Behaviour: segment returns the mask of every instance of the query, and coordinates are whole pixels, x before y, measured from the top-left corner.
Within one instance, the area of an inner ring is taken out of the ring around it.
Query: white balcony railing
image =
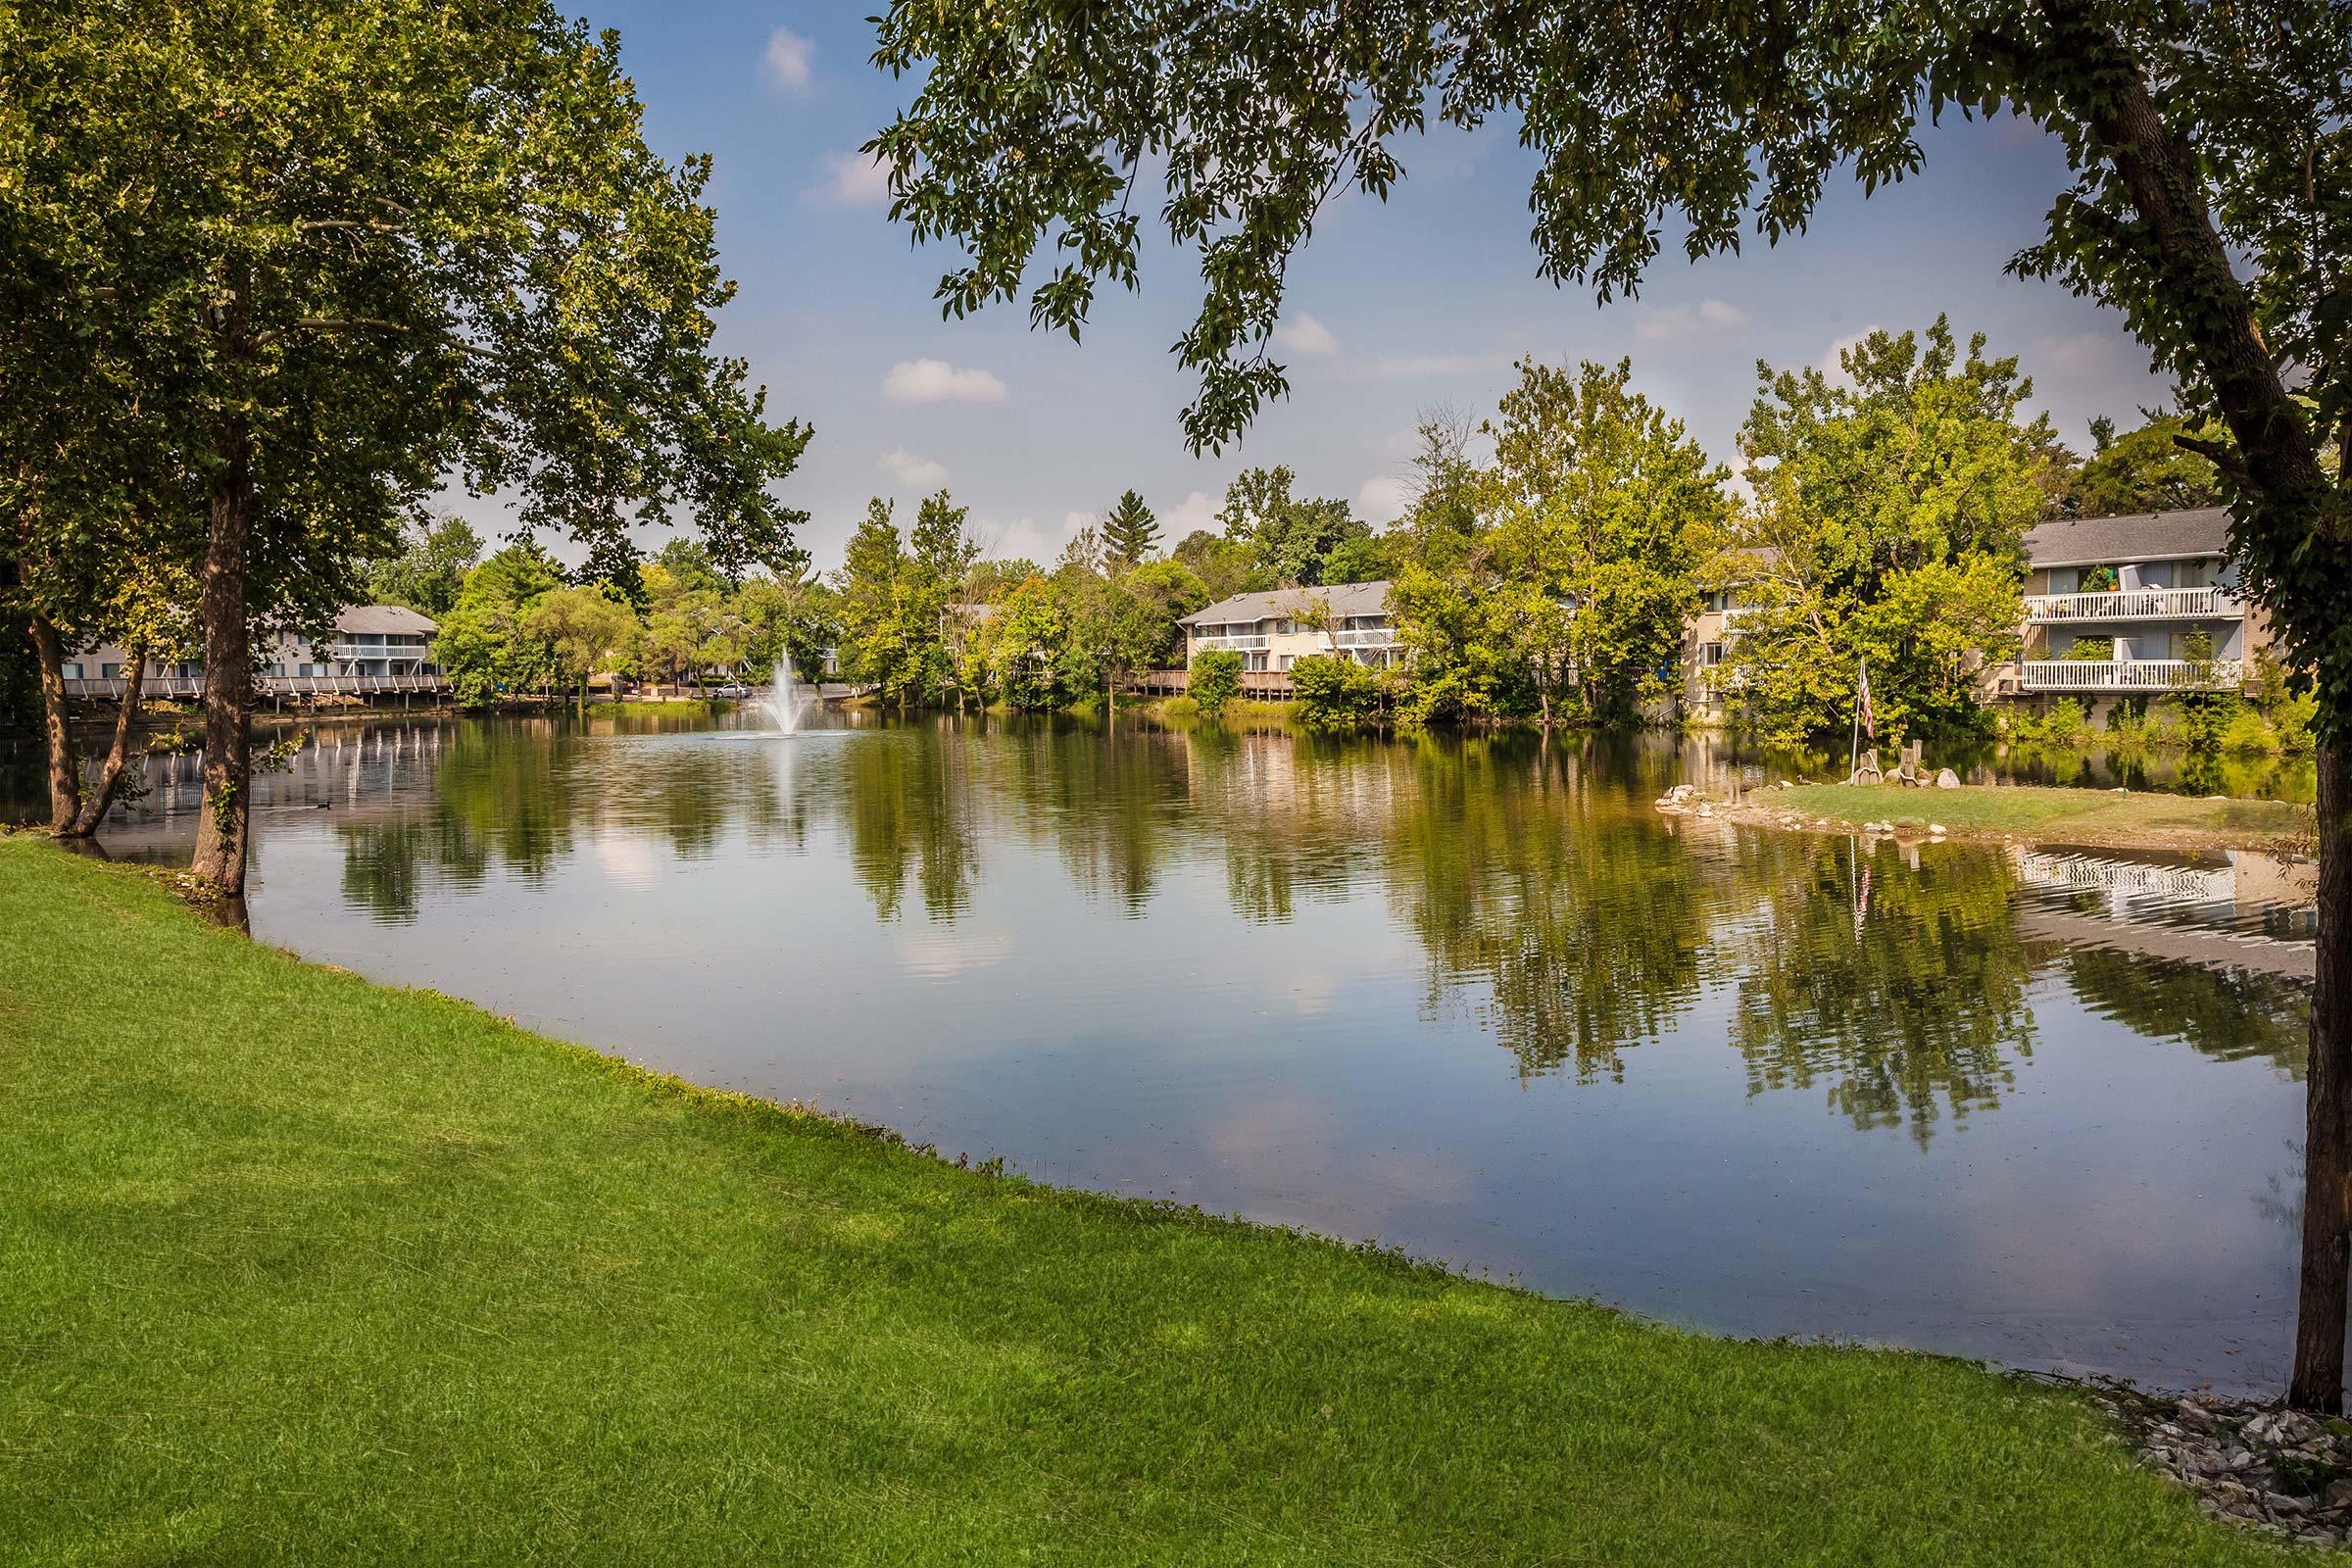
[[[2024,603],[2030,622],[2200,617],[2224,618],[2243,615],[2244,602],[2224,588],[2208,586],[2188,588],[2137,588],[2025,597]]]
[[[1337,646],[1341,648],[1381,648],[1398,646],[1398,640],[1394,627],[1340,629],[1334,635]]]
[[[403,673],[399,674],[300,676],[267,674],[256,677],[255,690],[264,695],[364,695],[381,692],[447,690],[451,682],[445,674]],[[204,694],[204,678],[174,675],[149,675],[142,683],[142,699],[176,699],[201,698]],[[120,699],[125,694],[127,682],[121,676],[65,680],[67,697]]]
[[[1196,652],[1206,650],[1262,651],[1269,648],[1269,638],[1264,635],[1239,635],[1235,636],[1194,636],[1192,646]]]
[[[2185,689],[2233,689],[2243,684],[2242,664],[2236,660],[2188,661],[2182,660],[2085,660],[2082,661],[2029,661],[2022,663],[2022,689],[2029,692],[2078,692],[2155,691]]]
[[[430,657],[429,645],[419,642],[408,644],[336,644],[325,650],[326,657],[335,661],[350,662],[368,661],[372,662],[388,661],[419,663]]]

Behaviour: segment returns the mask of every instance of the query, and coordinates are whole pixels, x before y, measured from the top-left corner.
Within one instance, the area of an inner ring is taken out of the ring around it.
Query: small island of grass
[[[2021,838],[2043,843],[2169,850],[2227,849],[2308,850],[2317,831],[2312,807],[2285,802],[2193,797],[2174,794],[2026,786],[1967,786],[1945,789],[1832,784],[1806,784],[1760,793],[1749,800],[1764,810],[1857,826],[1878,822],[1920,831],[1938,824],[1955,833]]]

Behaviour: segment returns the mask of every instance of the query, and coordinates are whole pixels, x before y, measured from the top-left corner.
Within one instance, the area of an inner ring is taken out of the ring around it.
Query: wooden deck
[[[1297,695],[1288,671],[1244,671],[1241,675],[1241,692],[1244,697],[1263,701],[1288,701]],[[1131,679],[1124,690],[1129,694],[1160,697],[1185,695],[1189,688],[1189,671],[1183,668],[1146,672]]]

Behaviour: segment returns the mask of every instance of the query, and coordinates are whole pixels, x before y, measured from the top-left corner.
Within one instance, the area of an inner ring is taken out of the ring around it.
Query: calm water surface
[[[2262,859],[2165,862],[1757,833],[1651,810],[1666,785],[1715,770],[1697,743],[1358,742],[949,719],[775,736],[695,720],[416,722],[330,730],[259,793],[254,935],[385,981],[430,985],[705,1083],[820,1103],[1050,1181],[1162,1197],[1398,1247],[1468,1269],[1732,1333],[1870,1339],[1998,1360],[2237,1389],[2283,1377],[2292,1310],[2310,919],[2298,871]],[[109,841],[117,855],[185,858],[195,799],[184,762]]]

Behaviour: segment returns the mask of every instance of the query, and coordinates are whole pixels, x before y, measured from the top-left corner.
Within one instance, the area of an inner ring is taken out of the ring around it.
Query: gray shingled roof
[[[350,607],[339,612],[334,622],[336,631],[348,634],[432,634],[435,629],[435,621],[414,610],[394,606],[372,605]]]
[[[2172,512],[2048,521],[2030,529],[2024,540],[2030,563],[2034,567],[2110,565],[2187,558],[2217,558],[2226,554],[2230,515],[2226,508],[2216,507]]]
[[[1254,623],[1259,620],[1296,614],[1308,606],[1328,598],[1334,615],[1342,617],[1384,613],[1391,584],[1387,579],[1369,582],[1323,587],[1280,589],[1240,595],[1217,602],[1182,619],[1184,624]]]

